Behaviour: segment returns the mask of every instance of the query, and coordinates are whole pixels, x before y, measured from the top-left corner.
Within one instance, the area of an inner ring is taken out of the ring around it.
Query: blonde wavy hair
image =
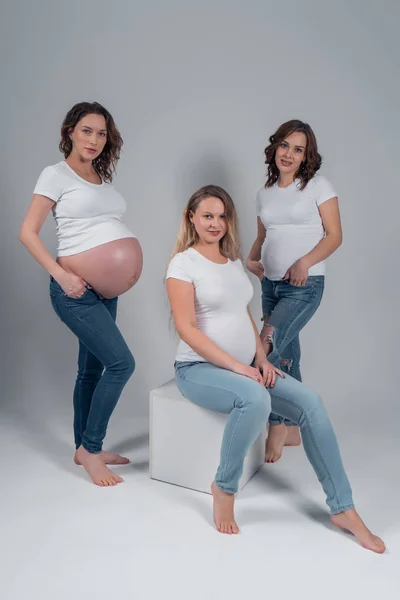
[[[217,186],[212,185],[208,185],[201,188],[194,193],[189,200],[183,212],[180,228],[173,252],[170,258],[171,259],[178,253],[183,252],[198,243],[199,237],[190,219],[190,215],[195,213],[202,200],[212,197],[217,198],[223,202],[225,213],[225,217],[227,225],[227,231],[219,243],[221,254],[233,261],[241,258],[237,213],[231,196],[223,189]]]

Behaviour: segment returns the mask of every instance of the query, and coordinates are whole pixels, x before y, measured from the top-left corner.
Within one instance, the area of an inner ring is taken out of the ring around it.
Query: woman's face
[[[285,137],[276,149],[275,160],[276,164],[281,174],[294,175],[298,170],[301,164],[305,159],[306,146],[307,140],[306,135],[302,132],[295,132]]]
[[[190,214],[190,219],[194,226],[201,242],[205,244],[212,244],[219,243],[227,231],[227,225],[225,211],[225,207],[223,203],[219,198],[213,197],[209,197],[202,200],[199,204],[195,212]]]
[[[94,114],[88,114],[81,119],[76,125],[74,129],[69,133],[73,146],[72,152],[76,154],[82,161],[87,162],[92,161],[98,157],[102,152],[107,141],[107,128],[105,119],[102,115]]]

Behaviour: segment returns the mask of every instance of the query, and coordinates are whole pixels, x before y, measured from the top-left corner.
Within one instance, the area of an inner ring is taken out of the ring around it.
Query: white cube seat
[[[210,493],[210,487],[219,464],[221,442],[228,415],[217,413],[197,406],[183,397],[173,379],[150,392],[150,478],[203,492]],[[239,490],[243,488],[250,479],[264,463],[265,447],[265,435],[262,433],[251,447],[245,459],[243,473],[240,481]]]

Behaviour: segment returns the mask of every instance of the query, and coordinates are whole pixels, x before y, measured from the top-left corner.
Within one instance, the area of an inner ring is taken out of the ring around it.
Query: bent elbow
[[[19,239],[22,244],[26,247],[29,245],[30,241],[35,236],[35,232],[30,229],[24,224],[23,224],[20,229],[19,234]]]
[[[19,231],[19,241],[24,245],[25,245],[26,237],[26,230],[24,226],[25,225],[22,225]]]
[[[191,334],[196,327],[191,326],[193,325],[183,324],[178,324],[180,323],[176,324],[176,330],[181,340],[187,344],[190,345]]]
[[[343,241],[343,237],[342,232],[337,232],[339,233],[334,232],[336,233],[327,233],[326,236],[330,241],[331,246],[333,249],[333,251],[340,247],[341,246]]]

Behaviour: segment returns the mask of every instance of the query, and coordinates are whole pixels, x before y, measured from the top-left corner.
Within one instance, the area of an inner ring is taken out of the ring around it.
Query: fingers
[[[284,279],[287,279],[287,275],[289,276],[289,281],[290,285],[297,286],[304,286],[307,282],[308,276],[307,274],[307,277],[301,277],[298,275],[290,274],[290,272],[289,272],[285,275]]]
[[[80,290],[74,291],[69,290],[69,292],[67,295],[73,298],[79,298],[83,296],[86,290],[86,287],[82,288]]]
[[[254,377],[253,377],[257,382],[261,383],[263,378],[263,377],[259,370],[254,368],[253,369],[254,373]]]
[[[267,373],[265,387],[271,387],[271,386],[273,371],[267,371]]]
[[[283,372],[278,369],[274,368],[274,370],[270,371],[267,372],[265,377],[264,382],[265,387],[274,387],[274,386],[276,382],[276,377],[277,373],[283,380],[285,376]]]
[[[271,379],[270,387],[274,387],[276,379],[276,373],[277,372],[273,371],[272,370]]]
[[[257,277],[261,280],[264,276],[264,269],[261,263],[256,261],[249,261],[247,262],[246,263],[246,268]]]

